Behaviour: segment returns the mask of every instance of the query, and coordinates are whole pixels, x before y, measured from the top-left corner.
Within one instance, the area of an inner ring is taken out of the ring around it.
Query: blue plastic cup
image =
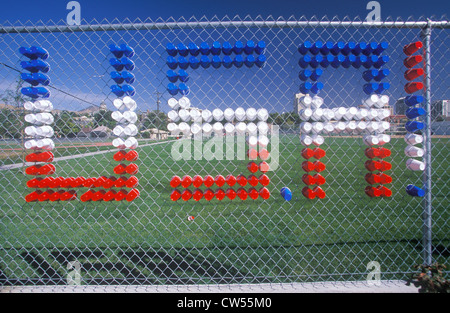
[[[311,60],[310,65],[312,68],[316,68],[320,66],[321,62],[323,62],[324,58],[323,56],[319,55],[315,55]]]
[[[363,51],[363,54],[367,56],[370,56],[373,52],[378,47],[378,43],[374,42],[370,42]]]
[[[200,53],[203,55],[209,55],[210,53],[210,48],[207,42],[202,42],[200,45]]]
[[[356,60],[352,63],[352,66],[357,69],[361,67],[363,64],[363,63],[367,62],[367,56],[363,55],[358,55],[360,56],[356,56]]]
[[[324,56],[324,57],[321,63],[320,62],[321,67],[327,68],[331,63],[332,61],[333,63],[334,57],[335,56],[333,56],[329,54],[329,55]]]
[[[305,69],[299,73],[299,76],[300,80],[305,81],[307,81],[310,77],[312,73],[312,71],[307,69]]]
[[[320,53],[325,56],[329,54],[331,49],[334,47],[334,43],[329,41],[325,43],[320,50]]]
[[[47,86],[50,82],[50,78],[46,75],[41,73],[21,73],[21,79],[29,83],[33,86],[37,86],[40,84]]]
[[[186,57],[189,53],[189,51],[188,47],[184,44],[183,43],[179,43],[177,46],[177,49],[180,56]]]
[[[292,193],[290,189],[287,187],[283,187],[282,189],[281,187],[280,193],[284,200],[285,199],[287,201],[291,201],[292,197]]]
[[[370,82],[372,80],[376,77],[378,76],[378,70],[374,69],[370,70],[367,70],[363,72],[363,78],[366,82]]]
[[[405,115],[410,119],[414,119],[418,117],[422,116],[426,114],[426,111],[422,108],[409,108],[405,111]]]
[[[232,67],[233,63],[233,59],[229,56],[227,55],[225,55],[222,60],[222,63],[224,67],[228,69]]]
[[[41,47],[36,46],[32,46],[31,48],[30,46],[30,51],[34,58],[39,58],[43,60],[44,60],[48,59],[49,55],[48,51],[45,49]]]
[[[122,90],[126,95],[130,96],[134,96],[135,94],[135,88],[133,86],[126,84],[122,86]]]
[[[116,85],[114,85],[110,87],[112,92],[118,97],[120,97],[124,95],[125,93],[120,86]]]
[[[405,104],[409,106],[413,106],[417,104],[422,103],[424,101],[424,97],[420,95],[410,95],[404,98],[406,99],[404,100]]]
[[[172,43],[168,43],[166,46],[166,50],[170,57],[171,56],[173,57],[176,56],[178,51],[177,50],[176,46]]]
[[[132,48],[128,45],[124,43],[125,44],[121,44],[120,47],[121,51],[123,51],[124,55],[129,58],[133,57],[135,54],[135,52],[133,48]]]
[[[130,84],[134,83],[135,79],[134,73],[133,75],[132,73],[127,71],[123,71],[121,74],[122,78],[124,78],[125,82],[129,84]]]
[[[174,96],[178,94],[178,88],[175,84],[171,83],[169,83],[167,87],[168,92],[172,95]]]
[[[179,56],[177,59],[178,66],[182,69],[187,69],[189,67],[189,63],[187,59],[183,56]]]
[[[300,58],[299,63],[300,67],[304,68],[308,67],[312,59],[311,56],[307,55],[304,55],[304,56]]]
[[[188,49],[191,56],[196,56],[200,53],[200,49],[194,42],[190,42],[188,45]]]
[[[110,44],[112,45],[109,45],[109,49],[112,54],[117,58],[121,58],[123,56],[124,52],[120,47],[120,46],[114,44]]]
[[[255,45],[254,41],[250,40],[248,40],[245,47],[244,48],[244,53],[248,55],[252,54],[253,53],[255,49]]]
[[[166,75],[170,82],[174,83],[177,82],[178,78],[178,74],[173,70],[168,70],[166,74]],[[115,83],[121,83],[119,82],[115,81],[117,82]],[[123,80],[122,81],[123,83]]]
[[[211,61],[208,56],[204,55],[202,55],[200,59],[200,64],[204,69],[205,67],[205,69],[210,67],[211,63]]]
[[[388,48],[389,45],[388,42],[382,42],[378,44],[377,48],[373,49],[373,54],[378,55],[379,55]]]
[[[182,83],[178,86],[180,87],[178,88],[180,93],[183,95],[188,95],[189,93],[189,88],[186,84]]]
[[[343,48],[344,50],[345,44],[344,42],[340,41],[340,42],[335,43],[332,49],[330,49],[331,54],[335,56],[339,55],[341,52]]]
[[[315,94],[316,94],[321,90],[323,89],[324,85],[324,84],[320,82],[316,82],[316,84],[315,82],[311,88],[311,92]]]
[[[236,54],[241,54],[244,48],[244,45],[242,41],[236,41],[234,46],[233,48],[233,52]]]
[[[240,55],[236,55],[233,62],[234,66],[238,67],[238,68],[242,67],[242,66],[244,62],[244,58]]]
[[[195,56],[191,56],[189,59],[189,65],[192,69],[196,69],[200,66],[200,62]]]
[[[356,46],[356,43],[351,41],[346,44],[345,45],[343,49],[341,49],[341,52],[344,56],[348,56]]]
[[[187,72],[185,70],[181,69],[178,72],[178,77],[181,82],[187,82],[189,80],[189,76]]]
[[[385,91],[389,89],[390,88],[390,84],[388,83],[379,83],[377,88],[376,93],[381,94]]]
[[[390,74],[390,71],[387,69],[383,69],[378,71],[378,75],[375,77],[375,81],[379,82],[380,81],[385,78]]]
[[[49,72],[50,68],[50,65],[46,62],[45,61],[36,59],[36,60],[27,61],[23,61],[20,63],[23,69],[28,71],[32,73],[36,73],[40,71],[44,73],[45,73]]]
[[[417,121],[409,121],[405,123],[405,128],[407,131],[412,133],[425,128],[425,124],[421,122]]]
[[[389,61],[389,56],[385,55],[384,56],[378,57],[378,59],[373,65],[374,67],[378,69],[380,68]]]
[[[166,63],[170,69],[174,70],[175,69],[179,66],[178,65],[176,58],[172,56],[168,56],[166,60]],[[122,69],[117,69],[115,66],[116,70],[117,70],[121,71],[120,70]],[[123,70],[123,65],[122,68]],[[113,66],[114,68],[114,65]]]
[[[118,71],[114,71],[110,73],[111,78],[113,79],[116,84],[120,84],[124,82],[124,78],[122,77],[121,73],[117,72]]]
[[[122,71],[124,67],[124,65],[120,60],[120,59],[115,58],[111,58],[109,61],[110,65],[117,71]]]
[[[248,55],[245,60],[245,62],[244,62],[247,67],[250,68],[254,65],[256,61],[254,56],[252,55]]]
[[[26,87],[21,89],[21,93],[26,96],[36,99],[40,97],[44,98],[48,98],[50,95],[50,91],[44,87]]]
[[[309,50],[311,54],[315,55],[319,54],[320,51],[323,46],[323,43],[320,41],[316,41],[311,47]]]
[[[342,55],[337,55],[339,56],[335,56],[333,62],[332,61],[331,65],[333,68],[338,68],[342,63],[343,61],[344,63],[345,57]]]
[[[318,68],[313,71],[312,72],[311,77],[310,75],[311,80],[316,81],[317,81],[319,77],[323,74],[323,70],[319,68]]]
[[[134,62],[130,59],[126,57],[125,57],[121,59],[121,64],[124,65],[124,68],[129,71],[134,70],[135,66]]]
[[[211,65],[212,63],[213,68],[218,69],[222,64],[222,62],[219,56],[218,55],[214,55],[212,58]]]
[[[356,60],[356,56],[352,55],[348,55],[347,57],[346,55],[344,62],[342,62],[342,67],[347,68],[349,68]]]
[[[422,189],[418,187],[411,184],[406,186],[406,193],[411,196],[416,197],[424,197],[425,195],[425,191]]]
[[[300,85],[300,91],[305,94],[309,93],[309,92],[311,89],[313,85],[309,82],[305,82]]]
[[[302,55],[306,55],[309,51],[312,46],[312,43],[310,41],[306,41],[302,43],[298,48],[299,53],[304,54]]]
[[[373,55],[369,55],[365,63],[364,61],[362,64],[366,69],[370,69],[374,64],[374,63],[378,61],[378,57]]]
[[[367,95],[371,95],[371,94],[375,93],[375,92],[378,88],[379,87],[377,83],[368,83],[363,86],[363,90]]]
[[[266,43],[263,41],[259,41],[256,45],[254,50],[256,54],[260,55],[264,53],[266,47]]]
[[[214,55],[220,55],[221,51],[221,46],[220,42],[216,41],[214,41],[211,48],[211,53]]]
[[[364,49],[366,49],[367,45],[367,43],[363,42],[361,42],[356,44],[354,49],[352,49],[352,51],[353,55],[357,56],[361,54]]]
[[[230,42],[226,41],[222,44],[222,53],[226,55],[231,55],[232,51],[233,51],[233,47]]]
[[[257,57],[255,62],[256,66],[260,67],[259,68],[263,67],[266,61],[267,60],[265,55],[263,54],[262,54]]]
[[[24,47],[20,47],[19,49],[19,53],[30,59],[34,59],[37,57],[31,52],[30,48]]]

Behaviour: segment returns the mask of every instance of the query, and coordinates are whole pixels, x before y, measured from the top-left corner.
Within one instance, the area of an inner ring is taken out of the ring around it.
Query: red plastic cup
[[[77,195],[75,191],[73,190],[63,192],[60,196],[60,201],[71,201],[77,199]]]
[[[423,47],[423,43],[421,41],[417,41],[404,46],[403,51],[407,56],[411,55]]]
[[[259,156],[261,160],[267,160],[270,156],[270,154],[268,150],[264,148],[259,151]]]
[[[413,55],[415,56],[410,56],[404,59],[404,63],[405,67],[410,68],[412,68],[421,62],[422,62],[423,59],[421,55]]]
[[[189,187],[192,183],[192,178],[188,175],[184,175],[186,176],[183,176],[181,183],[182,187],[185,188]]]
[[[326,179],[321,175],[322,174],[316,173],[313,177],[315,181],[316,184],[318,185],[322,185],[326,183]]]
[[[28,166],[25,170],[25,173],[28,175],[38,175],[39,170],[40,166],[41,165],[33,165],[29,167]]]
[[[378,188],[371,186],[366,186],[365,191],[366,194],[370,197],[379,197],[381,196],[381,192]]]
[[[133,188],[137,186],[139,181],[137,177],[136,176],[133,176],[129,177],[125,183],[125,186],[128,188]]]
[[[247,177],[247,181],[250,185],[254,187],[258,185],[259,181],[257,177],[256,176],[252,174]]]
[[[134,161],[138,159],[138,152],[134,150],[130,150],[125,156],[125,160],[130,161]]]
[[[62,177],[56,177],[52,180],[49,180],[48,183],[48,187],[51,188],[58,188],[62,185],[61,184],[64,180],[64,178]]]
[[[386,174],[382,173],[378,174],[380,178],[380,183],[383,184],[388,184],[392,183],[392,177]]]
[[[421,68],[412,68],[414,69],[410,69],[406,71],[405,70],[404,76],[406,80],[411,81],[423,75],[424,75],[424,70]]]
[[[203,195],[205,199],[205,200],[210,201],[214,198],[215,194],[214,195],[214,190],[213,192],[210,188],[206,189],[204,193],[203,194]]]
[[[38,201],[42,202],[47,201],[49,201],[50,197],[54,192],[53,190],[49,190],[42,192],[38,197]]]
[[[25,156],[25,161],[28,162],[38,162],[37,160],[36,153],[32,153]]]
[[[105,176],[101,176],[99,177],[98,177],[94,183],[94,187],[99,188],[99,187],[103,187],[103,185],[107,182],[108,178]]]
[[[108,189],[112,188],[114,185],[117,179],[115,176],[111,176],[105,180],[102,186],[104,187],[102,188]]]
[[[225,183],[226,182],[224,177],[221,175],[217,175],[214,180],[216,185],[219,187],[222,187]]]
[[[386,171],[391,170],[392,168],[392,164],[386,161],[382,160],[381,162],[380,160],[380,168],[379,170],[383,172]]]
[[[231,175],[227,175],[227,177],[225,179],[227,184],[231,187],[235,185],[236,183],[236,179],[233,175],[229,174]]]
[[[218,199],[220,201],[224,199],[226,195],[225,191],[222,189],[220,188],[216,190],[215,195],[216,199]]]
[[[38,201],[39,195],[43,192],[39,190],[32,192],[29,194],[25,196],[26,203],[27,202],[33,202]]]
[[[247,152],[247,157],[251,160],[256,160],[258,156],[258,153],[256,149],[252,148],[250,148]]]
[[[269,190],[265,187],[263,187],[259,189],[259,194],[262,198],[266,200],[270,198],[270,194]]]
[[[212,175],[208,175],[203,178],[203,183],[205,186],[205,187],[209,188],[213,186],[214,182],[215,182],[214,177],[210,176]]]
[[[38,182],[37,188],[50,188],[50,186],[52,182],[55,178],[51,177],[46,177],[42,179]]]
[[[237,196],[242,200],[246,200],[248,198],[248,194],[246,190],[243,188],[239,188],[237,191]]]
[[[383,158],[388,157],[391,155],[391,150],[383,147],[379,148],[379,158]]]
[[[94,186],[94,182],[95,184],[96,178],[94,177],[88,177],[90,178],[86,178],[83,184],[83,187],[93,188]]]
[[[38,175],[50,175],[55,173],[55,169],[56,171],[55,165],[51,164],[47,164],[43,165],[39,168]]]
[[[247,168],[251,173],[255,173],[257,172],[259,168],[257,164],[254,162],[252,161],[247,164]]]
[[[237,195],[236,192],[237,191],[235,191],[231,188],[229,188],[226,192],[226,196],[231,200],[235,199]]]
[[[96,192],[92,195],[92,196],[91,200],[94,201],[94,202],[103,200],[103,199],[105,192],[104,190],[100,190]]]
[[[388,188],[384,186],[378,186],[377,188],[380,192],[381,193],[380,196],[383,197],[391,197],[392,195],[392,191]]]
[[[113,159],[116,161],[120,161],[119,162],[124,160],[127,153],[123,150],[120,150],[113,155]]]
[[[195,188],[199,188],[203,183],[203,178],[199,175],[195,175],[192,180],[192,184]]]
[[[193,195],[191,191],[189,189],[185,189],[182,193],[181,197],[183,201],[187,201],[191,199]]]
[[[128,178],[124,176],[120,176],[122,177],[117,178],[114,184],[114,187],[121,188],[125,186],[127,179]]]
[[[308,174],[304,174],[302,177],[302,181],[307,185],[314,185],[316,182],[313,176],[312,176]]]
[[[312,149],[308,148],[305,148],[301,150],[301,154],[304,159],[309,159],[313,157],[314,157],[314,151]]]
[[[424,87],[423,83],[419,82],[409,82],[411,83],[407,83],[404,88],[407,93],[410,94],[420,90],[424,88]]]
[[[86,179],[84,177],[80,176],[81,177],[76,177],[72,185],[73,188],[75,188],[83,186],[84,183]]]
[[[115,167],[114,168],[113,170],[115,174],[124,174],[126,171],[126,165],[124,164],[120,164]]]
[[[317,172],[321,172],[325,170],[326,169],[326,165],[322,162],[320,161],[316,161],[312,164],[314,164],[314,170]]]
[[[89,190],[87,191],[83,194],[80,196],[80,200],[83,202],[87,202],[92,200],[92,197],[94,193],[92,190]]]
[[[315,166],[312,162],[308,161],[304,161],[303,163],[302,161],[302,168],[305,172],[309,172],[314,171],[315,167]]]
[[[236,179],[237,183],[241,186],[243,186],[247,185],[247,178],[243,175],[241,174],[237,176]]]
[[[178,201],[181,197],[181,192],[179,190],[175,189],[174,189],[171,194],[170,197],[171,201]]]
[[[28,188],[45,188],[48,186],[43,187],[39,187],[39,183],[40,183],[42,179],[40,178],[34,178],[30,180],[28,180],[26,184]]]
[[[126,199],[127,195],[127,191],[123,189],[122,189],[118,191],[115,196],[115,201],[124,201],[122,200]]]
[[[25,161],[30,162],[51,162],[54,160],[54,156],[52,152],[48,151],[44,151],[46,152],[40,152],[28,154],[25,158]]]
[[[173,188],[177,188],[181,183],[181,178],[179,176],[175,175],[174,175],[171,180],[170,182],[170,186]]]
[[[259,192],[254,188],[253,187],[248,189],[248,195],[252,200],[256,200],[259,196]]]
[[[310,199],[314,199],[316,197],[316,193],[311,189],[308,187],[304,187],[302,190],[302,194],[303,194],[305,198]]]
[[[269,171],[270,167],[268,163],[264,161],[260,162],[258,166],[260,171],[263,173],[265,173]]]
[[[60,188],[68,188],[72,187],[73,184],[75,180],[73,177],[66,177],[60,184]]]
[[[195,189],[193,194],[192,197],[195,201],[198,201],[202,199],[203,198],[203,194],[202,190],[197,188],[198,189]]]
[[[321,199],[324,199],[326,197],[326,193],[325,192],[321,187],[317,186],[315,187],[314,187],[312,191],[314,192],[315,196]]]
[[[265,174],[261,174],[258,179],[261,185],[266,186],[268,186],[270,182],[270,178]]]
[[[373,172],[374,171],[380,170],[381,166],[381,162],[380,161],[368,160],[364,163],[366,169],[369,171]]]
[[[138,170],[138,165],[137,165],[133,163],[127,166],[125,170],[127,174],[133,175],[137,174],[139,169]]]
[[[126,197],[126,201],[130,202],[135,200],[135,199],[139,197],[140,193],[137,189],[133,189],[129,191]]]
[[[365,156],[371,159],[378,157],[379,157],[380,152],[378,148],[376,148],[370,147],[372,148],[366,148],[364,152]]]
[[[379,175],[378,174],[368,173],[365,176],[365,178],[366,182],[373,185],[374,184],[379,184],[381,181],[381,179]]]
[[[111,201],[115,199],[116,195],[116,191],[114,190],[108,190],[110,191],[106,192],[103,198],[103,200],[109,202],[107,201]]]
[[[64,190],[61,190],[57,191],[50,195],[49,200],[52,202],[59,201],[61,200],[61,196],[66,192]]]
[[[326,154],[325,150],[322,149],[318,147],[313,149],[314,157],[314,158],[319,159],[323,158]]]

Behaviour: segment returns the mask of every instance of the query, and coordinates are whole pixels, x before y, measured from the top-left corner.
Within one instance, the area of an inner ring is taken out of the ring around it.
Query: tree
[[[62,111],[59,115],[55,115],[55,119],[54,126],[55,135],[59,137],[65,137],[72,138],[76,136],[81,130],[81,129],[74,120],[72,114],[74,113],[70,113],[66,111]]]

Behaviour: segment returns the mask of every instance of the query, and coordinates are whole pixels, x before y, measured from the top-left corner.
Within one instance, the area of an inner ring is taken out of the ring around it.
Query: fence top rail
[[[100,31],[115,31],[138,30],[152,30],[196,28],[226,28],[230,27],[241,28],[257,27],[264,28],[294,28],[317,27],[345,27],[368,28],[372,27],[377,28],[424,28],[429,27],[450,29],[450,21],[443,20],[441,21],[434,21],[430,20],[424,21],[382,21],[378,22],[356,21],[304,21],[297,21],[277,20],[275,21],[200,21],[178,22],[149,22],[127,23],[101,24],[90,24],[74,26],[64,25],[40,26],[0,26],[0,34],[15,33],[38,33],[61,32],[77,32]]]

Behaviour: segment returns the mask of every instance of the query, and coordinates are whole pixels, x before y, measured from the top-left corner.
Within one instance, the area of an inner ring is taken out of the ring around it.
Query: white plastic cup
[[[38,123],[46,124],[49,125],[53,123],[54,122],[54,118],[52,114],[44,112],[45,113],[37,113],[36,115],[36,119]]]
[[[304,122],[300,123],[300,130],[304,133],[310,133],[312,130],[312,124],[308,122]]]
[[[267,109],[263,108],[257,110],[257,116],[259,120],[259,121],[263,121],[263,122],[267,121],[268,117],[269,117],[269,113],[268,113]]]
[[[234,134],[235,130],[235,126],[231,123],[229,123],[229,122],[225,124],[224,127],[226,135],[228,135],[229,136]]]
[[[336,133],[339,133],[345,131],[346,127],[346,126],[345,122],[340,121],[334,124],[334,129]]]
[[[191,116],[188,110],[184,109],[181,109],[178,111],[178,115],[181,120],[181,121],[186,122],[190,121],[191,120]]]
[[[323,144],[324,142],[324,137],[320,135],[316,134],[315,134],[311,136],[312,139],[312,143],[317,146],[319,146]]]
[[[303,106],[308,107],[310,107],[312,103],[312,97],[310,95],[306,95],[300,98],[300,102]]]
[[[112,142],[113,146],[120,149],[124,149],[126,148],[125,141],[121,138],[115,138]]]
[[[191,132],[194,136],[198,134],[202,131],[202,127],[201,125],[197,123],[192,123],[190,129],[191,127]]]
[[[411,170],[416,171],[424,171],[426,166],[424,162],[414,159],[408,159],[406,162],[406,167]]]
[[[235,129],[237,134],[241,135],[245,134],[247,127],[247,126],[244,122],[240,122],[236,124]]]
[[[138,146],[138,142],[136,138],[134,137],[130,137],[126,140],[125,141],[125,147],[129,149],[136,149]]]
[[[328,134],[333,132],[334,130],[334,124],[329,122],[325,123],[324,124],[323,129],[324,133],[328,133]]]
[[[224,117],[226,121],[231,122],[233,121],[234,117],[234,110],[230,108],[228,108],[224,110]]]
[[[246,119],[249,121],[254,121],[256,119],[257,115],[257,110],[254,108],[248,108],[246,111]]]
[[[178,103],[181,108],[186,109],[190,107],[191,105],[190,99],[185,96],[184,96],[178,100]]]
[[[182,132],[185,137],[189,136],[191,134],[190,130],[191,130],[190,126],[185,122],[181,122],[178,126],[179,127],[179,131]]]
[[[191,118],[194,123],[201,123],[202,121],[202,116],[201,112],[197,109],[194,109],[192,107],[189,113]]]
[[[180,106],[178,100],[177,100],[174,98],[170,98],[167,103],[168,103],[168,105],[171,109],[175,110],[179,108]]]
[[[391,138],[390,135],[386,134],[379,134],[378,137],[379,145],[383,145],[390,142]]]
[[[259,135],[258,138],[258,144],[260,148],[266,148],[268,146],[269,142],[269,138],[265,135]]]
[[[123,123],[127,121],[126,120],[121,112],[117,111],[115,111],[111,113],[111,117],[116,121],[119,123]]]
[[[327,109],[323,109],[323,113],[322,118],[324,121],[329,121],[333,119],[334,119],[335,115],[333,110],[331,109],[325,108]]]
[[[307,146],[311,145],[313,142],[312,138],[309,135],[303,134],[300,136],[300,140],[302,144],[302,145]]]
[[[55,145],[52,139],[46,138],[37,141],[37,148],[48,150],[53,150],[55,147]]]
[[[373,132],[378,131],[379,127],[379,126],[378,122],[372,121],[370,122],[368,122],[367,125],[366,129],[370,132]]]
[[[168,112],[168,117],[170,121],[175,122],[179,121],[180,119],[178,112],[174,110],[172,110]]]
[[[390,123],[386,121],[381,121],[383,122],[379,122],[379,129],[384,132],[385,131],[389,130],[390,128]]]
[[[24,104],[24,109],[29,111],[33,111],[36,110],[34,103],[30,101],[26,101]]]
[[[379,100],[379,96],[375,94],[371,94],[367,99],[363,100],[363,104],[370,108],[371,107],[377,104]]]
[[[374,120],[378,119],[378,110],[376,109],[369,109],[367,117],[368,120]]]
[[[53,106],[51,102],[48,100],[38,100],[34,102],[34,107],[38,110],[40,110],[44,112],[50,112],[53,110]]]
[[[342,107],[337,107],[339,108],[334,108],[333,110],[335,117],[334,117],[336,121],[337,121],[341,120],[344,115],[347,112],[346,108]]]
[[[121,126],[120,125],[116,126],[113,130],[113,133],[114,135],[119,137],[123,135],[124,135],[124,128]]]
[[[128,124],[123,130],[124,134],[128,136],[136,136],[138,132],[137,126],[134,124]]]
[[[346,123],[346,129],[348,132],[352,132],[356,130],[357,126],[357,123],[354,121],[349,121],[347,122]]]
[[[244,121],[246,118],[246,112],[242,107],[238,107],[235,111],[234,113],[235,117],[236,120],[240,122]]]
[[[312,114],[311,119],[315,121],[319,121],[322,120],[323,113],[323,109],[319,108],[316,108],[316,109],[312,111]]]
[[[203,135],[209,136],[212,133],[213,129],[212,125],[209,123],[203,123],[202,125],[202,129]]]
[[[379,110],[378,111],[378,118],[381,120],[388,118],[391,114],[390,115],[390,110],[388,109],[381,109]]]
[[[131,97],[127,96],[123,98],[123,102],[127,109],[131,111],[135,111],[137,107],[137,104]]]
[[[405,142],[411,145],[419,144],[423,142],[423,137],[420,135],[415,134],[411,133],[408,133],[404,138]]]
[[[261,121],[257,123],[257,126],[259,134],[267,135],[269,128],[267,123],[263,121]]]
[[[119,98],[117,98],[113,100],[113,104],[116,109],[119,110],[124,110],[126,107],[122,100]]]
[[[224,128],[222,123],[218,122],[217,122],[213,124],[213,129],[214,133],[216,133],[218,135],[222,135],[223,133],[223,128]]]
[[[213,116],[211,111],[206,109],[201,111],[203,112],[201,113],[203,122],[208,123],[209,123],[213,120]]]
[[[312,133],[318,134],[322,132],[324,126],[322,122],[315,122],[313,123],[312,124]]]
[[[316,108],[320,108],[324,102],[323,100],[324,99],[316,95],[312,97],[312,101],[311,106]]]
[[[36,133],[38,136],[47,137],[52,137],[54,134],[54,130],[51,126],[45,125],[44,126],[38,127],[36,129]]]
[[[212,113],[214,120],[218,121],[219,122],[223,120],[224,118],[224,113],[221,109],[215,108],[217,109],[214,109]]]
[[[137,121],[137,114],[135,112],[129,111],[125,111],[123,114],[123,116],[125,119],[126,120],[130,123],[136,123]]]
[[[312,109],[308,108],[305,108],[300,110],[299,115],[301,119],[306,121],[310,119],[313,113]]]
[[[362,108],[356,111],[358,112],[356,113],[354,118],[357,120],[361,120],[367,118],[368,114],[368,110],[364,108]]]
[[[167,128],[169,132],[173,135],[175,135],[179,133],[180,131],[178,125],[174,123],[168,123]]]
[[[35,126],[29,126],[25,128],[24,131],[27,136],[35,136],[37,135],[37,131]]]
[[[378,145],[379,144],[379,140],[378,136],[371,135],[367,135],[363,137],[363,142],[368,146]]]
[[[385,95],[381,95],[383,96],[380,96],[378,101],[377,102],[378,106],[382,108],[383,107],[388,105],[389,103],[389,96]]]
[[[424,154],[424,150],[418,147],[416,147],[412,145],[408,145],[404,150],[405,155],[411,157],[422,157]]]
[[[360,132],[364,131],[367,127],[367,122],[363,121],[359,121],[358,123],[357,121],[357,130]]]
[[[258,131],[258,128],[256,124],[252,122],[251,122],[247,124],[247,131],[249,135],[256,135]]]
[[[343,116],[344,119],[347,120],[352,120],[354,118],[358,111],[356,107],[352,107],[348,108],[346,112]]]
[[[36,124],[37,123],[37,119],[35,114],[26,114],[24,118],[26,122],[33,124]]]
[[[247,141],[250,148],[254,148],[256,147],[258,143],[258,139],[257,136],[252,135],[248,137]]]
[[[33,139],[34,140],[29,140],[24,142],[24,145],[25,149],[37,149],[37,141]]]

